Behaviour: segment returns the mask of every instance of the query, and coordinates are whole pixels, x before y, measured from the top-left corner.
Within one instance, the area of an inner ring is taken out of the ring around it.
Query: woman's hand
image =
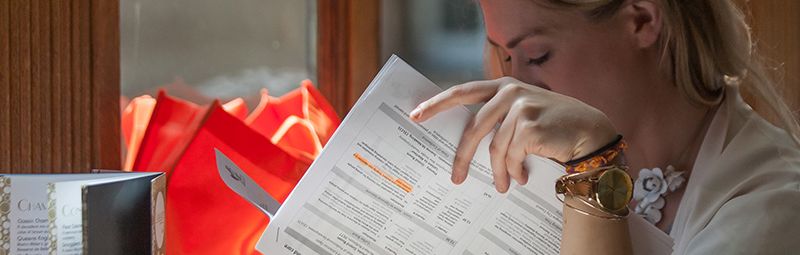
[[[499,192],[506,192],[510,184],[510,176],[523,186],[528,180],[528,169],[523,169],[523,161],[529,153],[565,162],[588,154],[613,140],[617,134],[609,119],[600,111],[576,99],[518,81],[512,78],[506,77],[495,80],[477,81],[455,86],[420,104],[411,114],[411,119],[418,122],[426,120],[443,111],[460,104],[473,104],[486,102],[465,129],[456,151],[451,180],[458,185],[466,179],[469,165],[482,138],[492,131],[495,126],[500,123],[490,145],[491,162],[496,188]]]

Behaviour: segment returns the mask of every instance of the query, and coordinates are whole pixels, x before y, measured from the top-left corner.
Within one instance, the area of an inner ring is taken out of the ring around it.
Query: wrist
[[[607,118],[600,118],[586,125],[592,125],[589,129],[585,130],[583,142],[579,143],[576,147],[572,156],[574,156],[568,160],[573,160],[579,158],[584,157],[600,149],[615,140],[619,134],[616,129]]]
[[[564,202],[564,205],[582,214],[594,216],[606,219],[621,219],[628,215],[629,211],[627,206],[632,196],[632,180],[623,167],[615,166],[611,166],[582,172],[567,174],[561,177],[556,181],[555,186],[557,197]],[[558,195],[563,195],[563,197],[558,197]]]
[[[564,205],[563,210],[568,211],[572,211],[577,214],[592,217],[600,216],[602,218],[615,218],[614,214],[607,212],[595,206],[591,206],[584,202],[581,198],[574,196],[564,196]]]
[[[622,135],[615,135],[614,138],[594,151],[589,153],[586,155],[562,163],[566,168],[567,173],[577,173],[600,168],[612,165],[625,166],[626,164],[624,157],[624,151],[627,147],[627,145],[622,139]]]

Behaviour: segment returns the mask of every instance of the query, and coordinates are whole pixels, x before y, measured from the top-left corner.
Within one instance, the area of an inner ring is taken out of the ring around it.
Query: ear
[[[641,48],[648,48],[655,44],[658,40],[663,26],[662,13],[662,7],[659,3],[659,1],[651,0],[633,0],[630,5],[627,6],[627,11],[630,15],[629,26],[637,46]]]

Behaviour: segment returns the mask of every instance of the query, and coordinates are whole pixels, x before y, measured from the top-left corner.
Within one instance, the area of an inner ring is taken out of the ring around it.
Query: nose
[[[536,71],[528,67],[526,61],[513,60],[507,68],[504,68],[505,75],[512,77],[516,79],[525,83],[537,86],[544,89],[551,90],[551,88],[544,82],[540,78]]]
[[[532,73],[532,71],[525,68],[525,63],[518,58],[514,58],[509,65],[507,71],[508,71],[507,75],[516,79],[523,82],[530,84],[535,84],[536,79],[535,78],[535,74]]]
[[[530,84],[534,84],[538,80],[535,73],[529,68],[527,68],[527,64],[525,60],[521,58],[512,58],[509,68],[509,74],[508,75],[520,81]]]

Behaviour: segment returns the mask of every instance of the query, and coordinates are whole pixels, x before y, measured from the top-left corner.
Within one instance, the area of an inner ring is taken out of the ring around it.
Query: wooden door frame
[[[318,86],[320,90],[329,100],[340,117],[344,117],[378,71],[380,58],[380,0],[317,0],[317,68]]]
[[[0,110],[0,173],[48,173],[87,172],[94,168],[120,169],[120,156],[119,98],[120,94],[119,23],[119,0],[0,0]]]

